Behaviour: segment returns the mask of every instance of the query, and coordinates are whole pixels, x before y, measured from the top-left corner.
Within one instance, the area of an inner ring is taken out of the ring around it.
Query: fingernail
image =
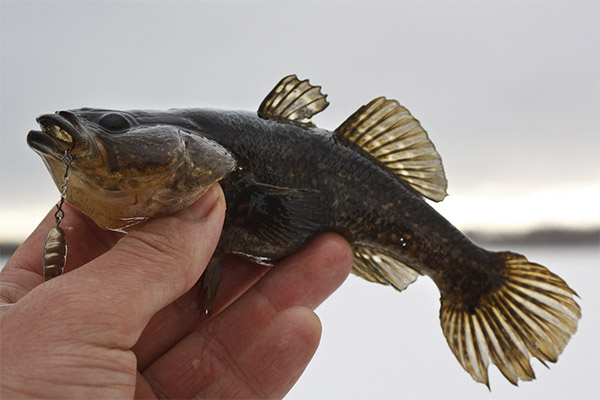
[[[212,209],[215,203],[218,199],[220,195],[220,191],[218,185],[213,184],[202,197],[186,209],[186,213],[191,219],[196,220],[200,220],[206,218]]]

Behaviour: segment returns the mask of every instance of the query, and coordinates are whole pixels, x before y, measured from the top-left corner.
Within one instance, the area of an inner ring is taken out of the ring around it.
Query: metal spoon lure
[[[63,229],[59,226],[65,214],[63,208],[64,202],[66,198],[66,193],[68,185],[69,172],[73,158],[72,157],[69,150],[65,150],[62,160],[65,166],[65,172],[62,183],[60,200],[56,207],[55,217],[56,223],[55,227],[51,229],[47,236],[44,247],[43,260],[43,273],[45,281],[60,275],[63,273],[66,261],[67,251],[66,235]]]

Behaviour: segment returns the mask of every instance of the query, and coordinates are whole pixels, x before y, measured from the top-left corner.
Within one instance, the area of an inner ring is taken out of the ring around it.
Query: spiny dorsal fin
[[[521,380],[527,381],[535,378],[529,359],[536,356],[545,365],[545,361],[556,362],[571,336],[575,333],[581,313],[580,308],[573,298],[576,294],[562,279],[542,266],[528,261],[524,256],[507,252],[498,254],[505,266],[504,274],[506,278],[504,285],[493,293],[483,296],[477,304],[469,305],[455,303],[442,297],[440,316],[443,331],[451,349],[463,367],[476,381],[484,383],[489,386],[487,369],[489,364],[495,364],[506,378],[515,385]]]
[[[354,260],[352,269],[352,273],[369,281],[392,286],[399,291],[403,290],[417,279],[419,273],[396,258],[390,253],[378,248],[371,247],[367,245],[354,243],[352,247],[353,248]]]
[[[259,107],[258,112],[261,117],[266,118],[281,119],[293,122],[312,124],[310,118],[325,109],[329,104],[325,97],[328,97],[321,92],[321,87],[312,85],[306,80],[301,81],[294,75],[289,75],[282,79],[266,97]]]
[[[442,201],[446,195],[447,184],[440,156],[419,121],[414,118],[407,109],[402,106],[395,100],[389,100],[384,97],[379,97],[359,109],[337,128],[335,132],[344,137],[361,148],[410,185],[414,189],[424,196],[434,201]]]

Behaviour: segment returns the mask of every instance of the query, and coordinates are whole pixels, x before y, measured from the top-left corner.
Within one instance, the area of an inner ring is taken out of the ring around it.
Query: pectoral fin
[[[319,192],[308,189],[294,189],[259,183],[254,183],[249,188],[247,202],[246,224],[254,234],[272,245],[286,247],[296,244],[300,245],[304,242],[305,238],[318,232],[325,217],[321,204]]]

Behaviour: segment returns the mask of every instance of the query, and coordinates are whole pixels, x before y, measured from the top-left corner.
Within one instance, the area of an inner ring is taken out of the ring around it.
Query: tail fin
[[[484,383],[489,387],[487,368],[490,363],[495,364],[506,378],[516,386],[519,380],[527,381],[536,378],[530,363],[530,357],[535,357],[545,364],[545,361],[556,362],[560,354],[577,328],[578,320],[581,316],[580,308],[572,297],[578,295],[559,277],[540,265],[529,262],[524,256],[507,252],[498,254],[504,263],[505,283],[501,288],[481,298],[478,304],[471,306],[453,303],[442,298],[440,316],[443,332],[452,351],[462,366],[476,381]]]

